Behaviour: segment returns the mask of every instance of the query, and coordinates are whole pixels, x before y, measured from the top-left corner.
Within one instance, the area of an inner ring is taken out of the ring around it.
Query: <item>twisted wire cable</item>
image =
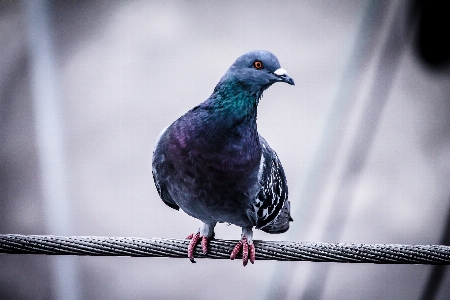
[[[264,241],[255,240],[256,260],[300,261],[358,263],[395,264],[419,264],[442,265],[450,264],[450,246],[436,245],[367,244],[323,243]],[[69,236],[6,234],[0,236],[0,253],[17,254],[77,255],[100,256],[164,257],[186,258],[189,240],[178,239],[124,237]],[[203,254],[200,244],[195,249],[195,258],[229,259],[232,249],[238,241],[213,239],[209,243],[207,256]]]

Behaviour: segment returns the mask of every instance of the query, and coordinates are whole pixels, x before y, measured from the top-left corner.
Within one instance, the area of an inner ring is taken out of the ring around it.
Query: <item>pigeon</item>
[[[235,61],[221,79],[208,99],[190,110],[164,129],[157,138],[152,159],[152,174],[159,196],[166,205],[177,210],[181,209],[190,216],[200,220],[204,224],[194,233],[189,235],[188,258],[194,263],[194,248],[200,241],[203,253],[207,255],[208,241],[214,237],[214,229],[217,223],[233,224],[242,228],[241,238],[230,254],[230,258],[234,259],[242,251],[243,266],[246,266],[249,260],[253,264],[255,260],[255,249],[253,241],[253,227],[268,233],[283,233],[289,229],[290,215],[290,203],[288,199],[288,188],[284,171],[277,154],[257,131],[257,107],[264,91],[277,81],[294,85],[294,81],[281,66],[276,56],[269,51],[257,50],[242,55]]]

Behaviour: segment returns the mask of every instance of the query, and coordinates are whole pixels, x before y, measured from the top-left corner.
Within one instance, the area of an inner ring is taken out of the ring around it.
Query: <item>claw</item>
[[[214,228],[216,224],[217,223],[204,223],[202,227],[198,229],[199,230],[195,233],[189,235],[185,238],[191,240],[188,247],[188,257],[192,263],[195,263],[194,256],[194,254],[195,248],[201,237],[201,245],[203,254],[206,255],[208,250],[208,239],[213,238],[214,236]]]
[[[234,260],[239,252],[240,252],[242,248],[242,254],[243,266],[245,267],[248,263],[249,260],[253,265],[255,261],[255,247],[253,243],[253,234],[252,227],[242,227],[242,230],[241,239],[236,245],[232,251],[231,255],[230,256],[231,260]]]
[[[188,257],[192,263],[196,263],[194,259],[194,251],[195,247],[198,242],[200,238],[200,234],[199,232],[194,235],[195,234],[191,234],[186,238],[191,240],[188,247]],[[203,245],[203,242],[202,243]]]
[[[231,260],[234,260],[239,252],[240,252],[242,248],[242,254],[243,266],[245,267],[248,263],[249,259],[252,264],[254,264],[255,260],[255,247],[253,243],[249,244],[246,237],[244,236],[236,245],[233,250],[230,256]]]

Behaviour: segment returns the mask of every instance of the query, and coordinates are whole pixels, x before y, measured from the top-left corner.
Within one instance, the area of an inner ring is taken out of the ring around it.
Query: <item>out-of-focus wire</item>
[[[52,234],[67,235],[71,233],[71,219],[69,205],[68,180],[66,164],[63,115],[60,101],[55,64],[55,57],[53,49],[50,21],[50,1],[23,1],[28,23],[31,87],[33,98],[38,153],[40,168],[41,181],[47,231]],[[77,270],[74,257],[65,257],[61,256],[52,258],[53,287],[56,299],[79,299],[80,287],[78,283]]]

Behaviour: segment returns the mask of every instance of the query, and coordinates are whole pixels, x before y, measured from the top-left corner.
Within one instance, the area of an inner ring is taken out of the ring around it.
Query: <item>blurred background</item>
[[[151,156],[155,140],[160,131],[186,111],[208,98],[217,82],[238,56],[251,50],[262,49],[272,51],[295,81],[295,87],[277,83],[266,91],[258,110],[258,129],[279,155],[288,179],[293,222],[288,233],[274,236],[256,230],[254,239],[322,242],[422,244],[450,244],[450,125],[449,10],[443,1],[147,1],[0,1],[0,234],[44,234],[183,238],[200,227],[200,221],[169,208],[159,199],[151,176]],[[199,259],[195,266],[186,259],[103,257],[53,257],[33,255],[0,255],[0,299],[447,299],[450,292],[450,274],[445,267],[410,265],[388,265],[258,261],[243,269],[241,261]],[[222,239],[239,239],[240,227],[218,224],[215,237]]]

